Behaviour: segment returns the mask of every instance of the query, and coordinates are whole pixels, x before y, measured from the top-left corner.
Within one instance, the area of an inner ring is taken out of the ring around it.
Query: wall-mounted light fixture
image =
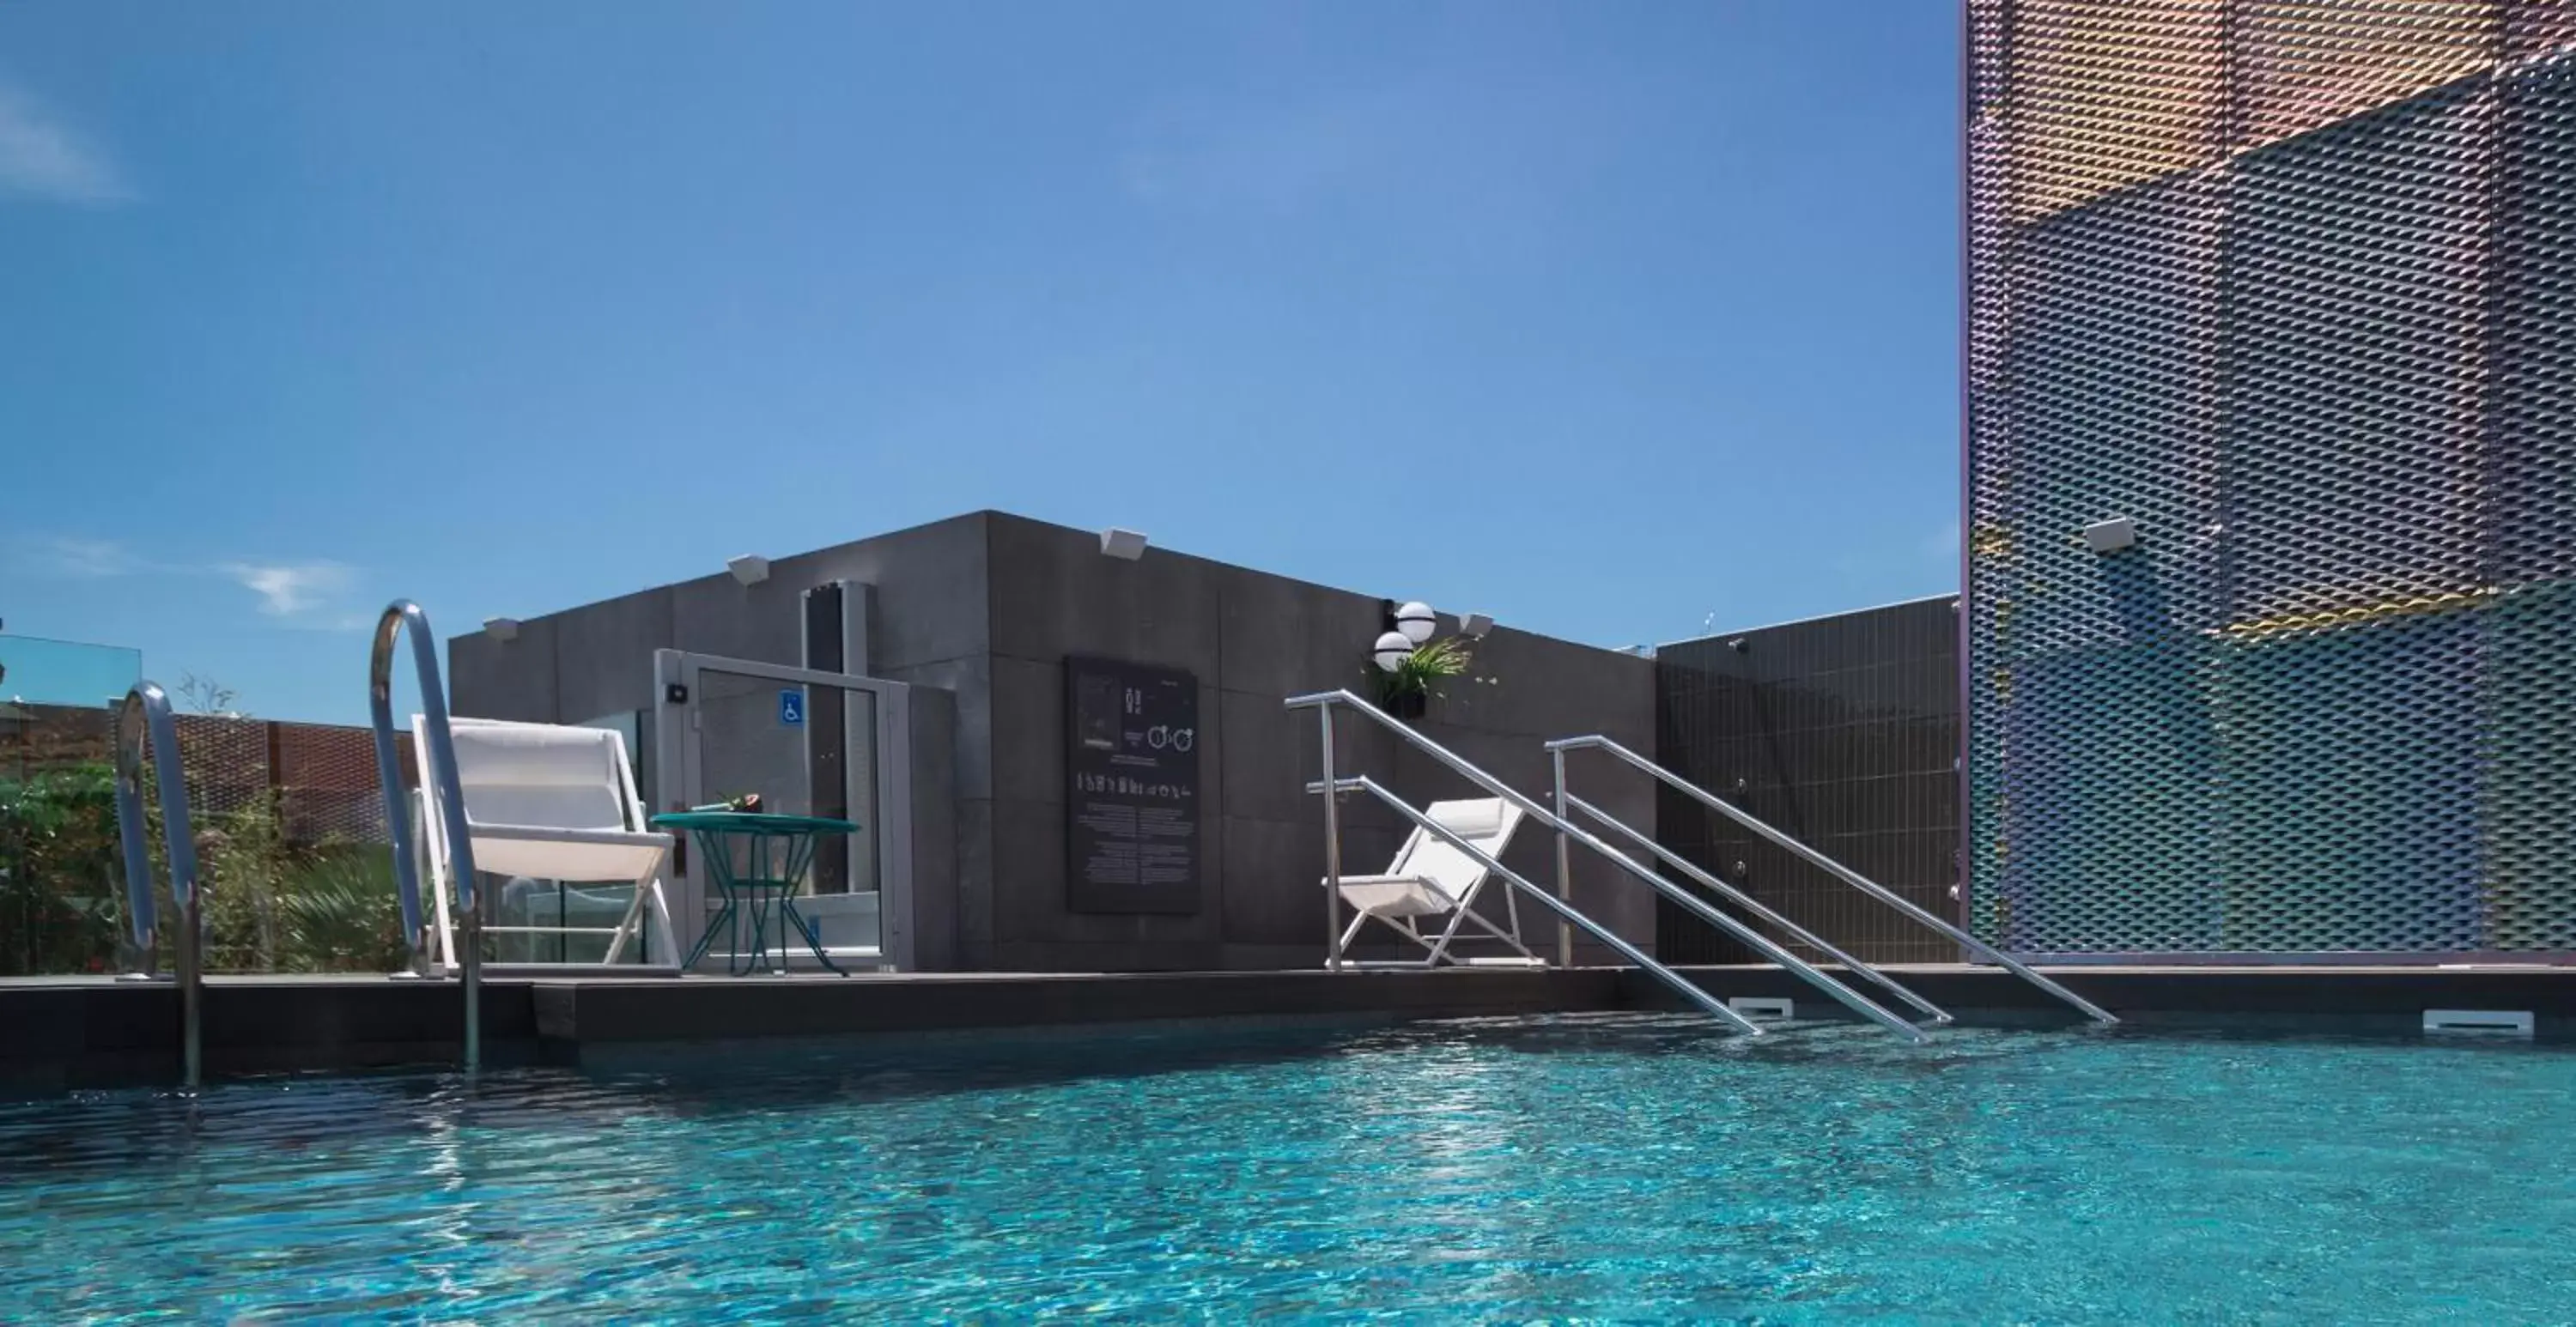
[[[1397,607],[1392,616],[1394,630],[1405,638],[1411,646],[1418,646],[1430,640],[1437,630],[1437,617],[1431,606],[1419,601],[1408,601]]]
[[[515,639],[519,633],[521,625],[519,620],[506,617],[494,617],[485,619],[482,625],[485,633],[497,642],[507,643]]]
[[[1381,671],[1392,672],[1401,665],[1414,649],[1414,642],[1401,631],[1387,631],[1377,638],[1373,648],[1373,662]]]
[[[746,587],[765,581],[770,573],[770,560],[764,557],[747,554],[730,559],[726,564],[727,570],[738,583]]]
[[[2082,534],[2087,546],[2096,554],[2105,554],[2126,549],[2136,544],[2138,537],[2134,520],[2124,517],[2116,517],[2094,523],[2083,528]]]
[[[1105,555],[1123,560],[1134,561],[1139,559],[1148,546],[1149,539],[1146,534],[1120,528],[1112,527],[1101,532],[1101,552]]]

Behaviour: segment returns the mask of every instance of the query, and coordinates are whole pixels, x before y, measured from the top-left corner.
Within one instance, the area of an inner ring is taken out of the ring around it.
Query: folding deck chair
[[[1384,874],[1341,876],[1340,895],[1358,914],[1337,940],[1335,958],[1349,966],[1431,968],[1441,964],[1543,966],[1545,962],[1520,940],[1516,901],[1505,887],[1508,927],[1497,927],[1472,906],[1492,874],[1483,864],[1444,837],[1418,824]],[[1425,816],[1498,861],[1523,815],[1519,807],[1501,798],[1437,801],[1425,809]],[[1351,962],[1344,957],[1353,941],[1372,918],[1429,951],[1422,959]],[[1464,926],[1470,925],[1510,946],[1519,958],[1458,959],[1448,952]],[[1424,932],[1421,918],[1447,916],[1447,922],[1435,933]]]
[[[677,953],[661,879],[674,842],[671,835],[649,829],[620,734],[603,729],[456,717],[450,727],[475,863],[480,873],[557,882],[566,905],[579,900],[587,913],[623,905],[616,925],[485,925],[485,934],[608,935],[604,964],[619,964],[648,914]],[[435,779],[429,770],[424,718],[415,715],[413,725],[423,812],[421,840],[428,854],[427,880],[444,881],[449,857]],[[449,966],[457,962],[447,889],[434,886],[438,961]],[[600,890],[574,890],[574,883],[633,882],[632,899],[613,900]],[[515,879],[501,892],[504,901],[529,889]]]

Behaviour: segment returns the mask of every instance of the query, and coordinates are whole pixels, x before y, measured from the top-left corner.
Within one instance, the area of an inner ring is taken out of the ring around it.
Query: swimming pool
[[[165,1310],[196,1320],[372,1316],[486,1322],[540,1317],[1020,1319],[1048,1312],[1170,1319],[1378,1315],[1416,1321],[1552,1318],[2089,1322],[2555,1321],[2576,1305],[2576,1053],[2543,1046],[2188,1039],[2126,1033],[1949,1031],[1915,1049],[1856,1026],[1818,1026],[1748,1045],[1681,1016],[1613,1015],[1065,1041],[1041,1049],[731,1063],[720,1079],[518,1070],[484,1077],[309,1078],[217,1086],[196,1102],[124,1092],[0,1105],[0,1319],[78,1322]]]

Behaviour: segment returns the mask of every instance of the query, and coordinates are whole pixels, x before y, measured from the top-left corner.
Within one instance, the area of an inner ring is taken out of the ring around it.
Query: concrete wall
[[[450,637],[448,666],[453,708],[459,714],[540,722],[574,722],[653,705],[651,653],[665,647],[789,665],[801,662],[800,596],[806,588],[843,578],[876,586],[869,633],[873,676],[953,689],[987,650],[984,516],[978,513],[774,561],[769,579],[745,588],[723,572],[525,620],[516,639],[504,643],[480,631]],[[961,726],[981,728],[986,719],[961,712]]]
[[[842,578],[870,585],[869,674],[914,686],[912,841],[916,890],[914,927],[924,967],[956,967],[961,929],[990,895],[988,832],[977,810],[934,794],[962,788],[985,767],[990,716],[981,685],[987,609],[984,593],[984,519],[979,513],[774,561],[769,579],[746,588],[725,572],[523,621],[516,639],[502,643],[479,631],[450,638],[448,667],[453,711],[466,716],[572,723],[653,708],[652,652],[665,647],[794,666],[802,661],[802,592]],[[760,728],[767,728],[770,702],[763,687],[759,701]],[[667,809],[676,790],[648,791]],[[736,743],[737,764],[758,754]]]
[[[1041,970],[1308,967],[1321,961],[1325,934],[1321,801],[1301,790],[1319,771],[1315,716],[1282,708],[1288,695],[1342,687],[1368,694],[1367,647],[1382,630],[1380,599],[1156,549],[1134,563],[1100,556],[1096,534],[996,514],[990,518],[994,916],[987,962],[996,968]],[[1080,914],[1066,907],[1064,660],[1084,654],[1187,669],[1199,677],[1203,803],[1201,908],[1192,916]],[[1653,667],[1648,660],[1500,629],[1477,646],[1473,677],[1455,682],[1418,725],[1426,734],[1534,796],[1548,790],[1546,738],[1601,731],[1639,750],[1652,749],[1654,714]],[[1413,804],[1471,792],[1466,782],[1386,733],[1347,717],[1337,747],[1340,772],[1373,774]],[[1652,896],[1597,860],[1577,864],[1578,906],[1641,943],[1653,935]],[[1344,870],[1383,870],[1406,832],[1393,812],[1362,795],[1344,803]],[[1603,778],[1596,801],[1651,834],[1656,800],[1642,780]],[[1517,839],[1506,862],[1541,881],[1554,878],[1548,838],[1530,831]]]
[[[945,765],[916,750],[916,779],[951,781],[949,852],[915,850],[918,887],[948,893],[918,906],[957,967],[972,970],[1152,970],[1307,967],[1321,963],[1325,930],[1321,804],[1301,788],[1318,774],[1316,719],[1281,707],[1287,695],[1344,687],[1367,694],[1366,647],[1382,629],[1380,600],[1158,549],[1132,563],[1100,555],[1096,534],[995,513],[980,513],[775,562],[768,582],[745,589],[721,574],[527,621],[507,645],[473,632],[450,641],[450,669],[457,713],[566,723],[651,704],[650,651],[665,647],[796,663],[800,591],[839,577],[875,585],[869,673],[953,693]],[[1193,915],[1078,914],[1067,906],[1064,659],[1084,654],[1187,669],[1199,678],[1203,882]],[[1543,797],[1549,785],[1545,738],[1600,731],[1639,751],[1654,744],[1654,669],[1648,660],[1503,629],[1478,644],[1474,672],[1432,703],[1421,730],[1525,791]],[[1415,804],[1468,792],[1464,782],[1387,734],[1343,720],[1339,769],[1373,774]],[[1652,896],[1595,860],[1577,865],[1577,904],[1641,944],[1653,937]],[[1382,870],[1404,835],[1395,813],[1363,797],[1345,804],[1344,869]],[[1643,781],[1602,772],[1592,798],[1651,834],[1656,800]],[[1537,880],[1554,878],[1546,836],[1525,832],[1506,860]],[[1530,934],[1553,934],[1525,907]]]
[[[1660,704],[1658,763],[1940,916],[1959,919],[1954,898],[1960,839],[1957,754],[1958,692],[1955,598],[1944,596],[1663,646],[1656,661]],[[1867,962],[1956,962],[1958,946],[1679,793],[1667,792],[1659,815],[1664,845]],[[1668,903],[1658,921],[1659,955],[1675,962],[1757,963],[1751,949]]]

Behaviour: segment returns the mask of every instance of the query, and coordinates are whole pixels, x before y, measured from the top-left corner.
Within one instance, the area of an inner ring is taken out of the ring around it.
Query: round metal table
[[[853,821],[821,817],[728,811],[692,811],[658,814],[649,821],[656,829],[687,830],[697,843],[708,876],[722,896],[722,905],[682,966],[685,971],[699,962],[720,930],[728,937],[728,972],[739,977],[755,970],[767,954],[766,931],[772,897],[777,903],[780,945],[773,959],[772,973],[784,976],[789,923],[826,970],[847,976],[824,952],[812,924],[795,907],[795,897],[813,861],[817,840],[824,835],[847,835],[860,829]],[[733,924],[747,910],[754,947],[747,961],[742,960]]]

